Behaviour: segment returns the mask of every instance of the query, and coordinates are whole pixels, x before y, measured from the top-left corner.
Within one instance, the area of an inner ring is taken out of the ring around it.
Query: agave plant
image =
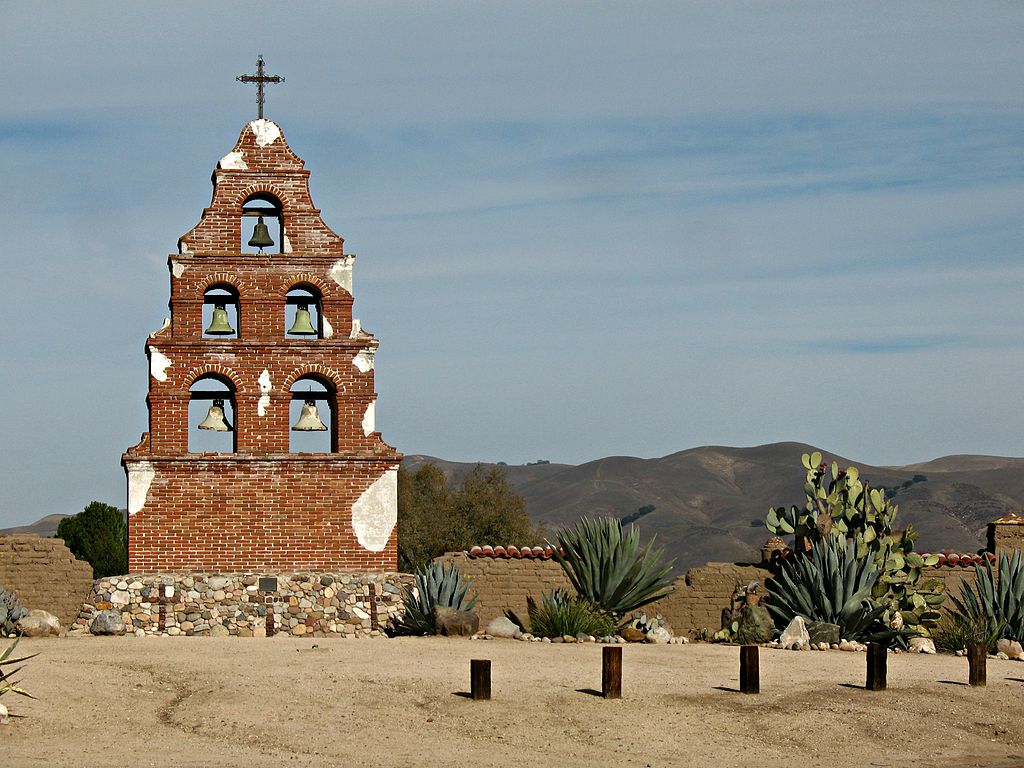
[[[16,639],[11,645],[0,653],[0,697],[8,693],[14,693],[31,698],[35,698],[19,686],[14,677],[22,668],[9,669],[12,665],[21,663],[33,658],[36,654],[16,658],[12,658],[13,652],[20,640]]]
[[[674,562],[662,563],[663,548],[655,549],[653,540],[641,548],[639,529],[634,525],[624,532],[618,521],[611,518],[582,518],[576,526],[558,531],[555,557],[578,594],[606,612],[619,617],[655,601],[672,591],[671,581],[668,577]]]
[[[975,623],[985,626],[985,636],[1004,637],[1024,642],[1024,561],[1021,550],[1016,550],[1011,558],[1004,552],[1000,554],[998,568],[998,579],[988,559],[983,565],[975,565],[975,589],[961,576],[961,593],[959,598],[950,595],[958,614]]]
[[[872,558],[856,558],[856,542],[831,535],[815,543],[809,553],[797,553],[783,560],[775,576],[766,582],[770,597],[767,606],[778,626],[786,626],[797,614],[808,621],[818,621],[840,625],[842,638],[854,640],[886,640],[896,635],[880,621],[887,608],[885,604],[878,605],[871,601],[871,592],[881,568]]]
[[[468,611],[472,609],[476,602],[476,596],[467,599],[467,593],[472,581],[464,581],[461,574],[454,564],[447,566],[441,563],[433,563],[415,573],[416,591],[405,591],[403,601],[405,610],[403,618],[393,624],[392,629],[396,634],[409,635],[435,634],[434,608],[439,606]]]

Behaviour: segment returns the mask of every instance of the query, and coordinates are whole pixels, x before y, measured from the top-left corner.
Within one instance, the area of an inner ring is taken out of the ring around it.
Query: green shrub
[[[979,631],[988,636],[1005,637],[1024,642],[1024,561],[1021,551],[1017,550],[1011,559],[1005,552],[1000,555],[997,578],[990,561],[986,560],[984,564],[975,566],[975,588],[971,587],[965,579],[961,578],[961,592],[959,597],[949,595],[960,617],[979,626]]]
[[[93,578],[100,578],[127,573],[127,529],[122,512],[115,507],[94,500],[80,513],[62,519],[58,525],[57,538],[62,539],[76,558],[89,562],[93,568]]]
[[[15,634],[15,623],[29,612],[18,603],[17,596],[12,592],[0,588],[0,635],[5,636],[11,636]]]
[[[632,526],[624,533],[617,520],[610,518],[583,518],[573,527],[558,531],[555,558],[566,574],[575,591],[593,605],[618,618],[657,600],[672,592],[671,581],[668,577],[673,563],[661,563],[664,552],[662,548],[655,549],[653,539],[645,547],[640,546],[639,528]]]
[[[392,633],[400,635],[425,635],[436,634],[434,611],[436,606],[453,608],[464,611],[472,610],[476,602],[476,596],[467,599],[467,593],[472,582],[463,580],[461,574],[454,565],[446,566],[441,563],[434,563],[416,572],[416,591],[407,590],[403,596],[404,614],[402,618],[392,624]]]
[[[970,617],[961,613],[950,613],[943,616],[935,630],[931,633],[936,649],[953,652],[964,650],[971,643],[984,642],[991,653],[996,651],[996,643],[1002,632],[1003,627],[1001,623],[990,629],[985,618]]]
[[[531,633],[536,636],[553,638],[565,635],[575,636],[579,633],[600,637],[612,634],[616,627],[616,621],[614,617],[585,598],[577,595],[571,595],[563,590],[557,589],[550,594],[542,593],[539,605],[532,598],[528,598],[528,608]]]

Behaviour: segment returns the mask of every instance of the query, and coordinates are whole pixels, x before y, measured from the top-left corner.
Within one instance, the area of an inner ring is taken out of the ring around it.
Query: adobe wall
[[[467,552],[447,553],[434,561],[455,565],[463,576],[472,581],[471,593],[477,596],[477,602],[474,611],[479,616],[482,629],[492,619],[503,615],[506,608],[514,611],[523,621],[527,620],[527,596],[539,600],[542,591],[549,593],[558,588],[573,592],[571,585],[556,561],[549,559],[508,559],[489,557],[470,557]]]
[[[89,563],[76,559],[61,539],[44,538],[34,534],[13,534],[0,537],[0,587],[15,592],[21,605],[29,609],[40,609],[50,612],[60,620],[62,627],[67,627],[75,620],[80,606],[89,596],[93,585],[92,568]]]

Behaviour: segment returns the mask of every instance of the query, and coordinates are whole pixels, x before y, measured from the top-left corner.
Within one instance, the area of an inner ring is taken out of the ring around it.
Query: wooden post
[[[983,687],[987,684],[986,676],[987,654],[988,650],[986,642],[977,642],[967,644],[967,655],[969,667],[969,685]]]
[[[471,662],[471,698],[474,700],[489,700],[491,697],[491,660],[473,659]]]
[[[602,696],[607,699],[616,699],[621,698],[622,648],[618,646],[604,646],[602,653]]]
[[[749,644],[740,646],[740,691],[745,694],[758,694],[760,690],[759,685],[759,646]]]
[[[887,673],[887,647],[884,643],[868,643],[867,656],[867,676],[866,689],[874,691],[886,690],[887,685],[886,679]]]

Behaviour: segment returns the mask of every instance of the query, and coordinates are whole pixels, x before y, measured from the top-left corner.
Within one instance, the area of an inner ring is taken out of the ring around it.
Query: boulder
[[[90,628],[90,632],[95,635],[121,635],[125,634],[126,629],[121,617],[120,612],[113,610],[104,610],[98,612],[93,619]]]
[[[936,648],[933,640],[928,637],[914,637],[909,640],[909,646],[910,652],[915,653],[936,654]]]
[[[653,644],[666,644],[670,642],[672,638],[672,632],[663,626],[652,628],[646,635],[646,642]]]
[[[11,721],[9,715],[8,710],[4,704],[0,703],[0,724],[9,724]]]
[[[15,623],[15,630],[26,637],[59,636],[61,628],[60,623],[55,616],[44,610],[32,609]]]
[[[619,634],[624,642],[646,642],[646,634],[641,630],[631,627],[624,627]]]
[[[216,623],[211,626],[209,635],[212,637],[220,637],[229,636],[230,632],[228,628],[224,624]]]
[[[513,638],[521,631],[517,625],[505,616],[501,616],[492,620],[487,626],[485,630],[486,634],[494,637],[503,638]]]
[[[795,616],[780,636],[780,643],[782,648],[787,649],[800,649],[809,648],[810,644],[810,639],[803,616]]]
[[[807,630],[811,644],[816,645],[824,643],[831,645],[840,643],[840,626],[838,625],[825,622],[816,621],[807,624]]]
[[[435,606],[434,611],[435,629],[438,634],[446,636],[471,636],[477,633],[479,629],[479,617],[471,611],[461,611],[452,607]]]
[[[774,623],[767,609],[760,605],[753,605],[748,603],[741,610],[738,628],[735,639],[738,644],[757,644],[769,642],[774,638],[776,631]]]
[[[1024,649],[1019,641],[1003,638],[998,641],[997,646],[997,651],[1005,654],[1008,659],[1024,660]]]

